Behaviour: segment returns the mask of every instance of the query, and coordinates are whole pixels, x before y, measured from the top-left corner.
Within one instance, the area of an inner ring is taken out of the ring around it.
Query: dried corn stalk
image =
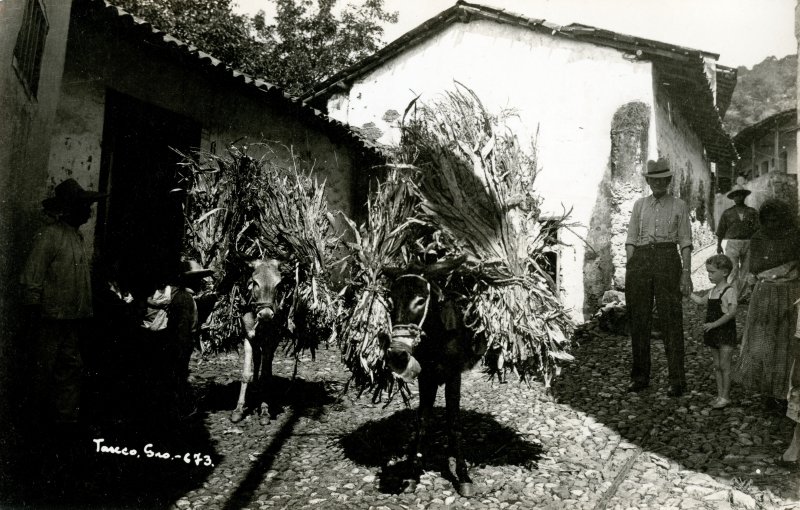
[[[185,250],[215,272],[217,303],[201,331],[205,347],[216,350],[233,348],[242,340],[240,318],[246,299],[246,274],[239,274],[229,262],[237,254],[278,259],[283,262],[283,280],[278,297],[282,307],[278,312],[288,331],[294,330],[289,346],[296,354],[307,348],[314,350],[320,338],[326,338],[334,331],[333,322],[338,306],[338,297],[330,288],[330,270],[338,239],[334,232],[333,219],[327,208],[324,185],[312,177],[313,167],[300,160],[290,149],[278,153],[273,145],[264,143],[241,147],[231,146],[223,157],[203,151],[184,158],[183,173],[188,196],[185,205],[186,224]],[[248,151],[261,153],[258,158],[249,155]]]
[[[540,216],[540,198],[532,191],[537,171],[535,142],[529,155],[522,150],[516,138],[504,124],[509,114],[490,115],[473,91],[457,83],[455,90],[430,105],[415,105],[412,117],[404,123],[401,162],[412,163],[422,171],[415,189],[419,196],[423,220],[430,226],[441,231],[452,256],[466,256],[468,262],[461,270],[482,283],[478,291],[472,294],[465,313],[465,322],[488,338],[489,348],[486,360],[491,374],[510,368],[523,379],[539,374],[547,386],[558,369],[557,362],[573,359],[567,350],[573,325],[555,293],[553,281],[544,268],[545,255],[553,241],[552,232],[565,225],[568,214],[542,222]]]
[[[373,401],[379,401],[385,391],[390,399],[395,391],[399,391],[405,401],[409,398],[408,387],[404,382],[396,378],[384,362],[384,341],[390,337],[389,313],[385,300],[386,292],[384,270],[388,267],[396,267],[402,264],[405,249],[413,240],[414,230],[408,220],[414,216],[416,197],[410,192],[411,183],[396,170],[392,170],[369,198],[367,205],[368,216],[366,224],[360,225],[345,217],[354,240],[347,245],[350,252],[348,260],[350,279],[344,293],[350,296],[349,314],[343,315],[339,325],[338,339],[343,361],[352,373],[351,381],[360,391],[369,390],[373,392]]]

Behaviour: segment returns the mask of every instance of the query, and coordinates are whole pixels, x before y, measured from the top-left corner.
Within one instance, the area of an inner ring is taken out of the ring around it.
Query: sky
[[[542,18],[557,24],[580,23],[614,31],[719,54],[721,64],[735,67],[742,66],[751,67],[769,56],[781,57],[798,51],[794,35],[794,13],[796,0],[481,0],[477,2],[534,18]],[[398,11],[398,24],[385,26],[384,42],[388,43],[454,4],[456,0],[384,0],[387,10]],[[269,0],[234,0],[238,5],[238,11],[251,14],[261,10],[274,13],[274,4]]]

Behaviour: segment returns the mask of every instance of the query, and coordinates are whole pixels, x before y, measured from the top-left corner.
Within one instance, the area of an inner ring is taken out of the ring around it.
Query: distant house
[[[798,201],[797,162],[797,109],[793,108],[773,115],[743,129],[734,138],[734,143],[741,158],[731,170],[731,178],[743,177],[745,182],[744,186],[753,192],[746,200],[747,205],[757,208],[768,198],[778,198],[787,202],[797,211]],[[716,210],[723,210],[734,203],[725,196],[730,186],[720,189],[721,193],[717,197]]]
[[[518,113],[516,132],[523,144],[538,134],[538,159],[542,169],[535,183],[547,210],[554,214],[572,208],[572,219],[583,226],[558,233],[562,244],[558,259],[558,281],[564,300],[579,320],[593,313],[604,290],[624,287],[624,238],[633,201],[647,192],[640,172],[645,161],[663,156],[671,159],[675,170],[674,193],[689,202],[696,218],[695,229],[708,235],[706,220],[712,214],[715,188],[714,163],[728,168],[737,154],[720,120],[730,101],[736,81],[736,70],[717,64],[718,55],[577,24],[562,26],[484,6],[460,1],[371,56],[318,85],[301,99],[386,144],[397,143],[401,113],[416,95],[428,102],[458,81],[473,89],[491,111],[512,108]]]
[[[0,33],[0,63],[6,71],[0,77],[0,110],[5,118],[0,124],[0,186],[3,206],[0,212],[0,279],[2,283],[0,317],[6,316],[13,300],[15,276],[27,253],[33,232],[41,223],[40,203],[55,184],[70,176],[86,188],[111,192],[111,197],[98,206],[97,217],[81,229],[96,255],[121,262],[127,273],[147,278],[164,270],[179,254],[182,220],[180,202],[170,190],[176,187],[175,164],[180,158],[172,149],[187,151],[195,147],[222,152],[230,142],[249,143],[270,140],[291,148],[301,157],[315,162],[315,170],[326,179],[332,208],[352,213],[354,173],[374,164],[377,155],[371,146],[344,125],[291,98],[275,85],[251,78],[103,0],[5,0],[0,3],[3,24]]]

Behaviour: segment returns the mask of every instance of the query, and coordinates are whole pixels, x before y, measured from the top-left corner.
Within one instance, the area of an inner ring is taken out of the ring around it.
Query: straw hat
[[[54,196],[46,199],[42,201],[42,206],[46,209],[52,211],[64,211],[78,203],[91,203],[99,200],[109,195],[108,194],[85,190],[75,179],[69,178],[58,184],[54,189]]]
[[[673,176],[673,174],[668,160],[664,158],[660,158],[656,161],[648,160],[646,172],[643,175],[650,178],[665,178]]]
[[[746,197],[752,192],[745,188],[740,184],[736,183],[731,190],[727,195],[727,197],[732,199],[735,195],[740,194]]]
[[[181,275],[185,277],[203,277],[211,275],[215,272],[210,269],[203,268],[197,261],[192,259],[189,259],[181,262]]]

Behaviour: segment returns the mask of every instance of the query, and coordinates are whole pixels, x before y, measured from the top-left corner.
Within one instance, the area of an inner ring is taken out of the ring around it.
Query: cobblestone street
[[[489,383],[478,369],[466,374],[462,397],[465,453],[476,485],[476,497],[462,499],[443,475],[445,436],[441,426],[434,427],[433,456],[415,493],[399,494],[391,482],[392,462],[400,456],[413,430],[416,400],[409,410],[400,401],[372,404],[368,396],[341,395],[348,376],[334,347],[318,352],[316,362],[304,358],[292,383],[293,359],[280,357],[275,362],[278,398],[270,424],[252,414],[237,425],[228,421],[238,393],[238,359],[234,353],[203,360],[194,356],[191,379],[202,404],[177,445],[143,434],[137,438],[105,436],[105,445],[124,441],[129,448],[152,442],[151,451],[169,451],[170,461],[142,455],[136,458],[94,452],[88,485],[73,495],[76,501],[108,506],[196,508],[351,508],[355,509],[446,508],[722,509],[731,508],[798,509],[798,470],[774,465],[789,440],[793,424],[778,411],[767,411],[756,396],[743,395],[740,388],[733,388],[734,405],[719,411],[707,407],[715,393],[708,354],[700,342],[698,310],[687,305],[686,367],[690,392],[677,400],[666,397],[666,365],[662,342],[654,340],[652,388],[638,395],[626,393],[630,356],[629,339],[586,329],[574,363],[563,370],[550,395],[537,383],[529,386],[509,377],[509,384]],[[441,390],[436,415],[443,422]]]

